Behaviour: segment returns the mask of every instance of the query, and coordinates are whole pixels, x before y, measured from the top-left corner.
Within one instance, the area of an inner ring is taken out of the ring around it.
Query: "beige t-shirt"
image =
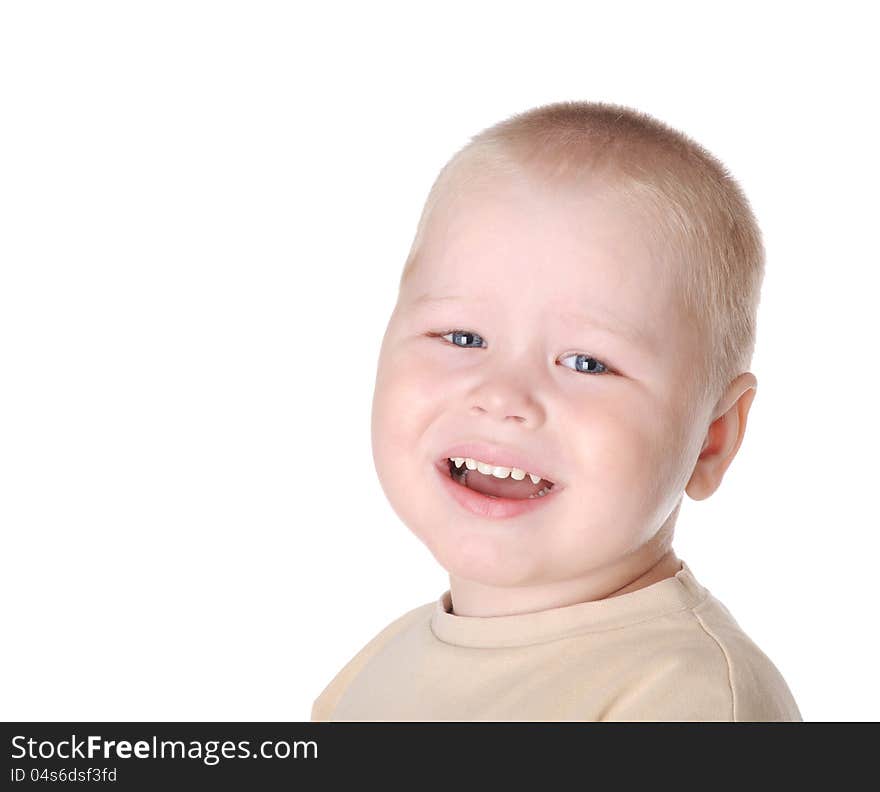
[[[620,596],[525,614],[490,617],[464,617],[451,613],[451,598],[448,589],[438,600],[411,610],[384,628],[340,670],[312,705],[311,721],[802,721],[799,709],[779,670],[739,626],[725,606],[698,583],[685,562],[675,576]]]

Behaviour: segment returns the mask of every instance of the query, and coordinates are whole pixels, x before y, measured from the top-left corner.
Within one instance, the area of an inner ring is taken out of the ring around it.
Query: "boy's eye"
[[[445,339],[448,335],[453,339],[450,343],[457,346],[463,346],[466,348],[470,348],[468,344],[463,345],[456,342],[455,339],[469,336],[478,339],[482,343],[482,338],[477,334],[467,331],[457,330],[453,330],[443,334],[435,333],[430,334],[433,336],[439,336]]]
[[[573,367],[565,366],[581,373],[594,374],[601,374],[609,372],[610,368],[600,360],[583,354],[572,353],[563,356],[561,360],[574,358],[575,362]],[[445,333],[428,333],[430,337],[452,338],[448,343],[463,348],[481,348],[483,339],[477,334],[461,330],[452,330]],[[456,338],[475,338],[480,343],[475,347],[470,346],[467,342],[463,344],[457,343]]]

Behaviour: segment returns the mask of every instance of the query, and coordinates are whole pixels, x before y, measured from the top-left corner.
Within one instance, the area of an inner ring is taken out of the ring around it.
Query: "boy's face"
[[[394,510],[452,576],[493,586],[530,586],[578,579],[614,564],[673,526],[675,509],[700,451],[701,433],[695,432],[688,405],[689,367],[699,343],[680,314],[665,272],[669,264],[659,259],[646,241],[643,218],[623,209],[604,191],[530,185],[496,175],[432,217],[415,271],[405,283],[383,339],[374,394],[372,422],[373,456],[380,482]],[[513,518],[491,519],[469,512],[448,492],[435,466],[453,444],[484,441],[517,450],[558,485],[538,508]],[[595,374],[598,360],[610,370]],[[454,295],[459,299],[418,301]]]

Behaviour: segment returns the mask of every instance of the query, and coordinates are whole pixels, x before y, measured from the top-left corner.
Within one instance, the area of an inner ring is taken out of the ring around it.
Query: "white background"
[[[313,700],[345,662],[389,621],[446,590],[447,574],[393,513],[378,484],[370,453],[370,408],[379,346],[423,201],[440,167],[472,134],[515,112],[558,100],[602,100],[635,106],[687,132],[722,160],[746,190],[764,231],[768,257],[754,365],[759,385],[745,441],[720,490],[705,502],[684,499],[675,549],[784,674],[806,720],[866,720],[880,717],[877,666],[878,473],[877,184],[876,43],[864,3],[455,3],[375,3],[152,2],[4,3],[0,9],[0,601],[0,720],[308,720]]]

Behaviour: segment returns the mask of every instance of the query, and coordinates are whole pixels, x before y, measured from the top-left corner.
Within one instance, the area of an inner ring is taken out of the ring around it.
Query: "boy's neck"
[[[504,589],[487,586],[450,576],[450,589],[452,601],[452,613],[456,615],[485,617],[522,614],[615,597],[641,589],[673,576],[682,569],[682,563],[670,546],[658,557],[649,553],[649,548],[643,548],[643,553],[625,559],[616,566],[603,569],[590,576],[536,587],[519,587]]]

